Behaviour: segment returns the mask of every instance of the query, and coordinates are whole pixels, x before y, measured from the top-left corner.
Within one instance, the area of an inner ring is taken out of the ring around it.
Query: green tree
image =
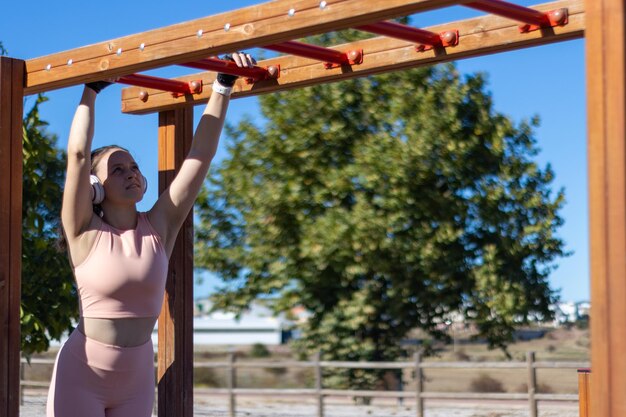
[[[558,212],[564,201],[563,191],[551,191],[553,173],[550,167],[541,168],[532,160],[538,151],[532,129],[539,121],[516,123],[495,111],[482,74],[461,77],[453,65],[440,65],[262,96],[259,101],[265,121],[260,127],[248,120],[227,129],[229,154],[215,170],[199,200],[196,251],[197,265],[220,274],[225,284],[214,296],[214,308],[241,311],[258,297],[268,297],[275,312],[287,312],[299,304],[311,313],[295,346],[305,353],[321,350],[325,359],[362,360],[393,360],[402,354],[400,342],[413,328],[421,328],[436,339],[449,339],[442,324],[456,311],[475,324],[490,346],[504,348],[512,339],[514,328],[531,314],[552,315],[548,307],[557,299],[547,282],[556,257],[564,256],[562,241],[554,234],[562,222]],[[381,375],[363,371],[335,373],[336,386],[371,387]]]
[[[39,105],[48,100],[44,95],[38,95],[34,103],[23,119],[23,198],[22,255],[21,340],[22,353],[27,356],[48,349],[50,339],[59,339],[64,331],[71,329],[73,319],[78,317],[76,294],[70,267],[64,251],[58,245],[60,226],[60,212],[62,189],[65,171],[65,154],[56,148],[57,136],[46,131],[47,122],[41,120],[39,114]],[[8,53],[0,41],[0,56]]]
[[[59,248],[58,242],[60,230],[60,213],[62,190],[65,173],[65,154],[56,147],[57,136],[46,131],[47,122],[41,120],[39,114],[39,105],[48,100],[40,94],[24,118],[23,131],[23,153],[24,157],[23,180],[22,283],[21,322],[22,351],[26,355],[47,350],[51,339],[59,339],[64,331],[71,329],[73,319],[77,318],[77,300],[73,277],[65,251]]]

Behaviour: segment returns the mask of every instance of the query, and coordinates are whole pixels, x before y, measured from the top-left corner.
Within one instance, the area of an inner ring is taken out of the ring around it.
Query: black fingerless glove
[[[232,87],[235,83],[236,81],[239,77],[235,75],[221,73],[217,73],[217,80],[222,86],[227,87]],[[226,55],[221,59],[233,62],[234,62],[233,57],[230,54]]]
[[[97,94],[105,88],[114,83],[106,81],[96,81],[94,82],[86,83],[85,85],[91,89]]]

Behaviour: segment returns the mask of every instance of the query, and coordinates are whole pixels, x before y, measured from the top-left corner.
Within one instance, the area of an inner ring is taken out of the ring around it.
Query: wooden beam
[[[23,88],[25,61],[0,56],[0,415],[8,417],[19,417],[20,357],[20,308],[21,286],[21,242],[22,220],[22,165],[23,161],[22,146]]]
[[[370,0],[364,8],[362,0],[338,0],[328,1],[326,7],[322,8],[319,0],[276,0],[230,12],[220,14],[96,44],[26,61],[27,74],[26,95],[112,77],[125,75],[150,69],[204,58],[222,53],[268,44],[278,43],[306,36],[355,26],[442,7],[453,5],[460,0]],[[288,12],[293,9],[293,16]]]
[[[533,6],[535,9],[544,11],[567,7],[570,13],[569,22],[566,26],[525,33],[520,33],[518,23],[502,17],[487,16],[426,28],[432,32],[439,33],[447,30],[459,29],[460,38],[458,46],[421,52],[416,51],[415,44],[402,40],[382,37],[336,46],[331,49],[342,51],[364,49],[364,64],[341,68],[327,69],[318,61],[291,55],[278,57],[260,62],[260,66],[280,65],[281,73],[279,79],[261,81],[251,85],[240,79],[234,87],[233,98],[242,97],[364,76],[460,59],[577,38],[584,36],[584,9],[583,0],[568,0]],[[149,113],[194,104],[200,104],[207,101],[212,91],[209,87],[217,74],[210,72],[181,77],[176,80],[186,81],[202,79],[205,86],[202,93],[173,98],[171,94],[162,91],[137,88],[127,88],[122,91],[122,111],[126,113],[139,114]],[[144,102],[138,98],[140,91],[148,91],[148,100]]]
[[[625,64],[626,60],[625,11],[626,6],[623,0],[587,0],[586,59],[587,91],[590,236],[591,280],[591,358],[592,368],[590,389],[591,393],[590,406],[591,416],[612,417],[626,417],[626,326],[626,233],[626,107]]]
[[[179,233],[170,261],[165,298],[158,325],[158,416],[163,417],[193,417],[193,218],[191,210]],[[193,109],[189,107],[159,114],[159,195],[163,192],[172,182],[190,148],[193,135]]]

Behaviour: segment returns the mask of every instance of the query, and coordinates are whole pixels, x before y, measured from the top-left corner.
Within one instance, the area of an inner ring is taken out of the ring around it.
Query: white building
[[[205,299],[195,301],[193,325],[194,329],[194,345],[248,345],[259,343],[266,345],[277,345],[285,343],[292,336],[289,330],[290,322],[281,318],[275,317],[269,309],[259,304],[255,304],[238,318],[233,313],[215,312],[211,314],[207,314],[211,307],[210,302]],[[158,333],[156,325],[152,337],[155,347],[158,339]]]
[[[554,311],[554,325],[557,326],[567,323],[575,323],[580,320],[589,316],[590,308],[590,303],[586,301],[582,302],[563,302],[553,305],[549,308]]]

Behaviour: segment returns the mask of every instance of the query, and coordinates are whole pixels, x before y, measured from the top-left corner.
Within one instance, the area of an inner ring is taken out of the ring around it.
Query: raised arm
[[[92,141],[94,133],[94,115],[95,101],[97,93],[89,87],[85,87],[81,99],[74,116],[69,135],[67,153],[67,168],[61,215],[62,221],[66,236],[70,240],[79,236],[87,229],[93,214],[91,199],[91,188],[89,178],[91,167],[90,155]]]
[[[195,201],[207,174],[212,160],[216,153],[228,106],[230,91],[227,85],[221,87],[218,83],[211,95],[194,134],[190,150],[178,173],[170,185],[160,196],[148,215],[153,226],[160,235],[163,241],[168,255],[172,251],[177,234]],[[240,67],[250,67],[254,66],[254,61],[249,55],[241,54],[233,54],[233,59]],[[223,75],[217,78],[222,80],[222,84],[228,84],[225,80],[233,82],[237,78]]]

